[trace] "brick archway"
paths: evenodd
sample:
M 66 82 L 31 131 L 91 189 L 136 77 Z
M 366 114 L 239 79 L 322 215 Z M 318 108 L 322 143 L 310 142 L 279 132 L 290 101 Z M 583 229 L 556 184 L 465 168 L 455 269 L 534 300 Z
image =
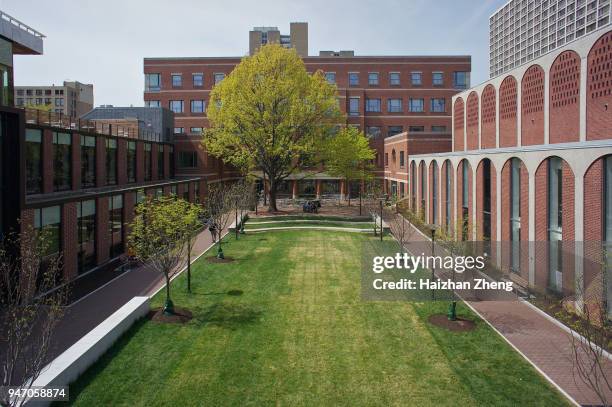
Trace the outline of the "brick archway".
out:
M 549 91 L 549 142 L 552 143 L 579 141 L 579 127 L 580 121 L 579 117 L 580 113 L 579 109 L 580 79 L 580 58 L 576 52 L 572 51 L 565 51 L 558 55 L 550 68 Z
M 536 145 L 544 143 L 544 70 L 538 65 L 532 65 L 525 73 L 521 82 L 521 145 Z
M 586 140 L 598 140 L 610 138 L 610 130 L 612 127 L 612 73 L 611 69 L 612 59 L 612 32 L 608 32 L 600 37 L 592 47 L 588 55 L 587 79 L 586 134 Z

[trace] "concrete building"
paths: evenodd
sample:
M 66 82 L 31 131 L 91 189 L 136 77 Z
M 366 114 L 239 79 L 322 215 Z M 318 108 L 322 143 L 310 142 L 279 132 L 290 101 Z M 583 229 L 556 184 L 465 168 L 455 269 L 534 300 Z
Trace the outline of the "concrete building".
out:
M 450 141 L 451 114 L 450 105 L 452 95 L 468 87 L 472 59 L 468 56 L 356 56 L 353 51 L 324 51 L 318 56 L 302 57 L 308 72 L 323 71 L 329 82 L 337 85 L 341 111 L 346 117 L 345 125 L 361 128 L 370 137 L 372 147 L 377 150 L 376 163 L 376 175 L 382 180 L 384 176 L 383 153 L 383 139 L 403 132 L 432 134 Z M 175 113 L 175 138 L 178 153 L 196 157 L 192 160 L 177 160 L 181 170 L 196 175 L 205 176 L 216 169 L 220 161 L 208 155 L 200 146 L 202 128 L 209 127 L 206 112 L 210 92 L 215 84 L 231 73 L 232 69 L 241 61 L 241 57 L 193 57 L 163 58 L 144 58 L 145 86 L 144 95 L 145 105 L 166 106 Z M 330 193 L 343 195 L 349 190 L 339 179 L 319 174 L 294 186 L 293 179 L 281 187 L 280 196 L 306 196 Z M 350 187 L 351 193 L 359 193 L 359 187 Z
M 588 286 L 602 270 L 605 254 L 612 240 L 612 118 L 609 107 L 612 103 L 612 83 L 609 65 L 612 60 L 612 32 L 609 26 L 583 37 L 453 97 L 453 150 L 445 153 L 412 155 L 408 160 L 410 178 L 409 201 L 413 211 L 420 214 L 425 222 L 437 224 L 449 234 L 463 240 L 491 242 L 490 255 L 500 269 L 507 272 L 505 276 L 531 291 L 540 291 L 576 299 L 575 306 L 581 306 L 578 296 L 590 290 L 602 290 L 607 296 L 608 308 L 612 313 L 612 288 Z
M 280 44 L 284 47 L 289 48 L 294 48 L 298 54 L 303 57 L 308 56 L 308 23 L 304 22 L 292 22 L 290 25 L 290 35 L 282 35 L 277 27 L 254 27 L 249 33 L 249 55 L 253 55 L 258 50 L 261 45 L 270 44 Z
M 145 107 L 117 107 L 110 105 L 102 105 L 82 115 L 82 119 L 92 121 L 105 127 L 111 127 L 116 126 L 120 135 L 125 134 L 126 137 L 138 137 L 153 140 L 157 137 L 161 136 L 161 140 L 170 142 L 173 138 L 174 126 L 174 113 L 165 107 L 149 105 Z
M 56 113 L 60 113 L 74 119 L 77 119 L 92 109 L 94 103 L 93 88 L 93 84 L 86 84 L 76 81 L 64 81 L 62 86 L 53 85 L 49 86 L 15 86 L 15 104 L 17 107 L 32 106 L 51 106 L 51 110 Z
M 588 34 L 608 26 L 612 15 L 610 0 L 510 0 L 489 17 L 490 37 L 490 78 L 495 77 L 567 44 Z

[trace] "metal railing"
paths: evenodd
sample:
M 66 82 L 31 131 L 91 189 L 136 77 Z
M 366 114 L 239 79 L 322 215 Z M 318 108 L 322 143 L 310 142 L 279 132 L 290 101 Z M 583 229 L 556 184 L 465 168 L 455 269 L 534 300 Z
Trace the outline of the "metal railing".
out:
M 37 109 L 32 109 L 24 108 L 26 124 L 32 124 L 85 132 L 120 137 L 150 141 L 160 142 L 169 141 L 164 139 L 160 133 L 140 128 L 136 128 L 131 126 L 122 126 L 95 120 L 78 119 L 62 113 L 50 112 Z
M 23 30 L 24 30 L 33 35 L 40 38 L 46 38 L 46 36 L 15 18 L 2 11 L 0 11 L 0 18 L 1 18 L 7 21 Z

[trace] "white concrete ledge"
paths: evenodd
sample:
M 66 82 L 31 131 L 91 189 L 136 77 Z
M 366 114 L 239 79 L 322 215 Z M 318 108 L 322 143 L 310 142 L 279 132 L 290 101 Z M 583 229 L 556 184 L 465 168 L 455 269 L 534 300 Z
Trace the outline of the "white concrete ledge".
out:
M 354 228 L 337 227 L 325 226 L 316 226 L 284 226 L 264 228 L 250 229 L 245 229 L 246 233 L 251 233 L 273 231 L 290 230 L 303 229 L 325 231 L 339 231 L 343 232 L 366 233 L 372 233 L 373 228 L 364 229 Z
M 150 310 L 149 297 L 134 297 L 119 309 L 55 359 L 45 367 L 42 374 L 34 381 L 33 386 L 55 387 L 60 386 L 67 386 L 74 381 L 92 365 L 139 319 L 145 316 Z M 32 401 L 27 403 L 28 406 L 46 406 L 51 403 L 47 401 Z

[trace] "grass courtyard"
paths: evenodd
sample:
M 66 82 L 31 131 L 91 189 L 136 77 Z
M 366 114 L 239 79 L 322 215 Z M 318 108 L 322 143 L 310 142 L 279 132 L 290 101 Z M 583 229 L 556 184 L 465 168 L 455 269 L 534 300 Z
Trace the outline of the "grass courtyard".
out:
M 506 406 L 527 405 L 557 406 L 569 404 L 493 331 L 460 303 L 458 309 L 461 316 L 476 320 L 476 329 L 469 332 L 450 332 L 427 323 L 428 315 L 446 312 L 447 303 L 367 302 L 361 300 L 361 249 L 377 239 L 370 235 L 342 232 L 306 230 L 292 230 L 241 235 L 238 241 L 229 236 L 224 252 L 236 260 L 230 263 L 209 263 L 203 256 L 192 269 L 192 294 L 186 293 L 186 274 L 181 275 L 172 285 L 175 305 L 190 309 L 195 317 L 185 325 L 161 324 L 146 320 L 140 321 L 69 390 L 72 405 L 179 406 L 244 406 L 331 406 L 394 405 L 427 406 L 454 405 Z M 153 299 L 153 307 L 162 306 L 163 291 Z

